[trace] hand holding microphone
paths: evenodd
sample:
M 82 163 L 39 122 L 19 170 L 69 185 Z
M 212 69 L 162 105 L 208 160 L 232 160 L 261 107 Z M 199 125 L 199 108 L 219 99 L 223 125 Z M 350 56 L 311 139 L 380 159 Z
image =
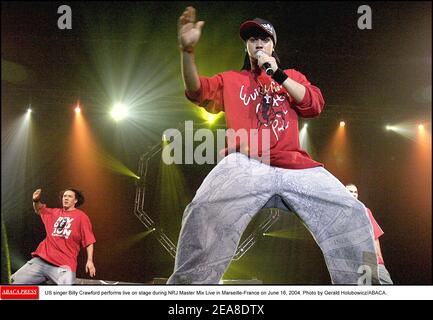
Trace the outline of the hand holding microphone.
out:
M 272 69 L 271 64 L 270 62 L 264 62 L 261 67 L 265 70 L 266 74 L 270 75 L 271 77 L 274 73 L 274 70 Z M 273 62 L 276 63 L 275 60 L 275 58 L 271 57 L 270 58 L 267 54 L 260 50 L 259 49 L 256 53 L 256 57 L 258 61 L 263 58 L 268 58 L 271 62 L 273 58 Z

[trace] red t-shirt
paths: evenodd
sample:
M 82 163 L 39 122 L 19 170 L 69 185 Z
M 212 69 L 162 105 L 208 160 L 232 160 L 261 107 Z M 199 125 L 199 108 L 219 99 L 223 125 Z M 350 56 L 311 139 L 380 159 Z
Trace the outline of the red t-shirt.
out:
M 373 227 L 374 235 L 374 239 L 376 240 L 380 238 L 384 233 L 380 226 L 379 226 L 377 222 L 372 214 L 371 210 L 368 207 L 367 209 L 369 218 Z M 378 256 L 378 263 L 380 264 L 384 264 L 383 257 L 379 255 Z
M 311 159 L 307 152 L 301 149 L 299 140 L 298 125 L 298 116 L 308 118 L 318 116 L 323 109 L 324 101 L 320 89 L 312 85 L 303 74 L 293 69 L 289 69 L 284 72 L 293 80 L 305 86 L 305 95 L 302 101 L 298 104 L 290 94 L 263 71 L 258 75 L 250 71 L 229 71 L 218 74 L 212 77 L 200 77 L 201 88 L 196 92 L 185 92 L 188 99 L 199 106 L 204 107 L 207 111 L 212 113 L 225 112 L 227 128 L 235 130 L 246 129 L 249 135 L 251 129 L 259 129 L 259 147 L 260 145 L 260 130 L 269 130 L 270 138 L 270 164 L 274 166 L 291 169 L 299 169 L 322 166 L 322 164 Z M 261 87 L 269 91 L 269 95 L 262 99 L 260 93 Z M 263 107 L 265 99 L 270 105 L 267 113 Z M 260 149 L 257 155 L 262 156 Z
M 45 206 L 41 211 L 40 215 L 45 227 L 46 233 L 46 238 L 42 241 L 34 252 L 32 252 L 32 256 L 38 256 L 51 263 L 58 266 L 69 266 L 72 271 L 76 273 L 77 263 L 77 259 L 81 246 L 85 247 L 96 242 L 92 229 L 91 223 L 87 215 L 82 211 L 78 209 L 70 211 L 65 211 L 60 208 L 48 208 Z

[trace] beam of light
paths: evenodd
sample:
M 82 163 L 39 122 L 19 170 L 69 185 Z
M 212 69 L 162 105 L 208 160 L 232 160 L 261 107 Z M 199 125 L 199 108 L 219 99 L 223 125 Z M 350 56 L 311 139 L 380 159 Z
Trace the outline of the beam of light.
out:
M 349 181 L 353 180 L 352 157 L 350 142 L 347 136 L 346 128 L 343 126 L 338 126 L 336 131 L 332 138 L 322 150 L 321 155 L 317 158 L 341 181 Z
M 109 224 L 112 217 L 109 215 L 113 212 L 111 201 L 108 200 L 117 197 L 116 180 L 99 162 L 100 145 L 92 133 L 85 117 L 83 113 L 75 113 L 68 141 L 65 142 L 65 149 L 63 162 L 65 163 L 65 169 L 60 176 L 62 183 L 66 187 L 74 187 L 82 191 L 86 199 L 83 209 L 85 212 L 90 214 L 91 221 L 96 225 L 100 225 Z
M 432 207 L 432 147 L 431 132 L 427 124 L 424 122 L 424 129 L 419 129 L 416 125 L 412 125 L 412 130 L 415 131 L 415 136 L 412 140 L 408 154 L 407 165 L 405 165 L 402 173 L 405 178 L 405 184 L 407 192 L 408 203 L 414 215 L 421 225 L 431 225 Z
M 131 170 L 120 161 L 105 151 L 101 146 L 97 146 L 96 141 L 93 140 L 91 133 L 86 122 L 84 118 L 79 111 L 76 115 L 74 128 L 76 140 L 74 143 L 79 142 L 81 147 L 86 152 L 80 152 L 83 156 L 79 158 L 82 163 L 87 164 L 91 167 L 96 165 L 100 168 L 104 168 L 108 169 L 112 172 L 138 179 L 140 177 Z M 89 159 L 85 155 L 89 155 L 91 163 L 89 163 Z
M 295 229 L 289 229 L 287 230 L 282 230 L 270 232 L 263 233 L 263 236 L 281 238 L 295 240 L 305 240 L 309 238 L 305 235 L 305 232 L 300 232 L 299 230 Z
M 33 133 L 32 124 L 29 111 L 13 121 L 10 125 L 2 127 L 2 176 L 1 178 L 3 187 L 1 192 L 2 198 L 2 215 L 8 219 L 10 214 L 18 214 L 9 211 L 17 206 L 17 202 L 19 203 L 27 196 L 26 191 L 26 182 L 29 176 L 32 176 L 31 171 L 34 162 L 32 150 Z M 16 219 L 16 216 L 11 218 Z
M 96 166 L 100 168 L 105 168 L 110 170 L 110 171 L 137 179 L 140 177 L 132 171 L 119 160 L 112 156 L 101 147 L 103 146 L 98 146 L 91 136 L 91 133 L 84 119 L 80 113 L 76 114 L 75 132 L 76 142 L 80 142 L 80 147 L 84 149 L 84 152 L 82 152 L 82 157 L 80 157 L 80 161 L 84 164 L 88 164 L 89 167 Z M 90 164 L 87 155 L 92 159 Z
M 80 113 L 81 111 L 81 110 L 80 106 L 76 106 L 74 110 L 76 114 L 77 113 Z
M 128 115 L 128 107 L 124 104 L 120 102 L 117 102 L 113 107 L 110 113 L 112 117 L 115 121 L 119 121 L 125 119 Z
M 197 108 L 196 111 L 201 119 L 203 120 L 209 125 L 215 124 L 223 115 L 225 113 L 221 112 L 215 114 L 207 112 L 204 108 Z
M 346 124 L 345 121 L 340 121 L 339 126 L 341 127 L 345 127 Z
M 122 39 L 101 46 L 99 41 L 90 42 L 89 50 L 91 62 L 91 67 L 84 70 L 83 77 L 87 77 L 92 84 L 92 91 L 96 92 L 95 101 L 98 108 L 111 119 L 110 113 L 111 103 L 120 101 L 127 105 L 129 115 L 121 121 L 111 123 L 116 126 L 113 138 L 115 147 L 126 150 L 122 153 L 129 158 L 128 151 L 132 149 L 136 150 L 143 147 L 143 138 L 139 142 L 136 136 L 141 135 L 150 146 L 160 141 L 160 132 L 168 128 L 174 128 L 178 126 L 179 119 L 185 118 L 185 112 L 192 113 L 201 108 L 186 103 L 185 92 L 179 76 L 179 53 L 170 49 L 170 42 L 160 40 L 172 38 L 172 32 L 164 27 L 156 33 L 147 32 L 154 27 L 151 22 L 147 20 L 143 21 L 142 15 L 136 9 L 125 13 L 128 18 L 124 27 L 130 30 Z M 238 50 L 239 39 L 229 39 L 215 32 L 221 44 L 233 43 L 233 46 L 227 46 L 224 55 L 209 54 L 214 51 L 214 45 L 203 42 L 199 50 L 201 55 L 209 57 L 207 62 L 199 62 L 198 68 L 205 74 L 214 74 L 220 71 L 224 66 L 228 69 L 239 68 L 239 54 L 244 52 Z M 112 31 L 105 22 L 106 16 L 97 12 L 86 12 L 83 17 L 84 21 L 89 21 L 85 36 L 94 39 L 111 38 Z M 209 125 L 213 125 L 220 119 L 221 115 L 213 116 L 203 118 Z M 171 24 L 170 19 L 162 17 L 167 24 Z M 150 42 L 156 45 L 149 46 Z
M 100 147 L 95 153 L 95 157 L 96 161 L 99 165 L 108 169 L 116 173 L 134 178 L 136 179 L 140 179 L 140 177 L 127 167 L 119 160 L 110 155 L 104 151 Z
M 252 279 L 253 277 L 251 270 L 247 270 L 249 269 L 240 261 L 236 261 L 232 260 L 228 268 L 225 272 L 221 280 L 224 282 L 224 281 L 236 279 Z
M 160 163 L 159 174 L 160 178 L 159 182 L 160 190 L 159 199 L 161 218 L 161 225 L 165 226 L 169 226 L 173 220 L 173 215 L 177 215 L 181 214 L 191 199 L 190 193 L 183 174 L 179 166 L 175 164 L 167 165 L 161 160 Z
M 28 121 L 29 121 L 31 116 L 32 110 L 30 109 L 28 109 L 25 116 L 25 120 Z
M 28 197 L 33 192 L 35 172 L 34 168 L 37 165 L 34 140 L 35 132 L 29 110 L 17 118 L 14 119 L 2 127 L 2 137 L 1 194 L 1 211 L 2 229 L 4 228 L 3 223 L 8 226 L 9 230 L 6 248 L 9 252 L 11 270 L 17 270 L 25 264 L 26 262 L 21 253 L 22 247 L 18 244 L 22 244 L 23 239 L 27 231 L 29 214 Z
M 161 125 L 165 125 L 170 121 L 178 122 L 180 112 L 186 112 L 184 91 L 179 84 L 178 52 L 169 50 L 168 42 L 160 40 L 165 36 L 167 40 L 172 36 L 170 31 L 163 29 L 159 30 L 158 34 L 148 32 L 152 26 L 150 21 L 143 22 L 142 15 L 133 10 L 127 13 L 128 17 L 126 28 L 131 30 L 122 39 L 107 46 L 101 46 L 96 42 L 90 43 L 89 51 L 92 59 L 92 69 L 85 70 L 88 76 L 96 86 L 95 90 L 99 93 L 97 106 L 101 107 L 101 111 L 106 112 L 106 106 L 113 102 L 120 101 L 128 107 L 128 117 L 122 121 L 133 121 L 137 129 L 143 131 L 146 138 L 153 134 L 161 131 Z M 93 38 L 109 37 L 112 32 L 105 23 L 106 16 L 93 12 L 88 12 L 83 17 L 84 21 L 92 21 L 86 31 L 88 37 Z M 115 118 L 122 117 L 122 111 L 119 115 L 113 109 Z M 148 46 L 155 41 L 156 46 Z M 161 52 L 169 53 L 161 55 Z
M 385 126 L 386 130 L 393 132 L 400 135 L 405 138 L 414 141 L 418 140 L 417 139 L 418 132 L 423 130 L 425 125 L 421 124 L 417 124 L 413 122 L 403 122 L 401 123 Z
M 301 148 L 308 152 L 314 159 L 316 155 L 315 149 L 311 140 L 309 136 L 308 129 L 308 124 L 305 123 L 299 133 Z
M 133 246 L 137 244 L 148 236 L 157 229 L 153 228 L 153 229 L 147 230 L 131 236 L 126 239 L 121 240 L 117 239 L 115 243 L 111 247 L 114 253 L 116 253 L 120 251 L 125 251 L 129 249 Z
M 29 120 L 33 111 L 31 108 L 31 105 L 29 105 L 29 108 L 28 106 L 25 118 L 27 120 Z
M 1 223 L 1 266 L 2 284 L 10 284 L 11 270 L 11 264 L 8 240 L 6 227 L 4 223 L 4 220 L 2 218 Z M 3 278 L 6 274 L 7 280 L 6 278 L 7 282 L 6 283 L 4 278 Z

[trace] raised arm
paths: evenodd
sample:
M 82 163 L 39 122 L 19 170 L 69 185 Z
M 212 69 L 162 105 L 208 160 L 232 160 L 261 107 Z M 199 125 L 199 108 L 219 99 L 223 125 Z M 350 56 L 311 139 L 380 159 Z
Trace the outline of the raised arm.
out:
M 198 91 L 200 88 L 200 83 L 199 76 L 195 62 L 194 49 L 200 38 L 202 28 L 204 24 L 204 21 L 200 21 L 196 22 L 196 10 L 192 7 L 187 7 L 179 19 L 178 26 L 178 40 L 181 53 L 181 61 L 182 73 L 185 89 L 192 92 Z
M 41 189 L 37 189 L 33 194 L 33 207 L 36 214 L 40 214 L 42 209 L 43 209 L 44 205 L 44 204 L 40 202 L 41 194 Z

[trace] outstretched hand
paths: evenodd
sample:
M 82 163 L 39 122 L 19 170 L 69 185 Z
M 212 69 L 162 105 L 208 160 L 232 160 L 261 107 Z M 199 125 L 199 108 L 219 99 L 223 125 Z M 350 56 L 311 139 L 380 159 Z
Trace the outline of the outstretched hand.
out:
M 179 45 L 182 50 L 187 51 L 192 50 L 199 40 L 200 38 L 202 28 L 205 22 L 201 21 L 196 22 L 196 12 L 195 8 L 191 7 L 187 7 L 183 13 L 180 17 L 178 23 L 178 37 Z

